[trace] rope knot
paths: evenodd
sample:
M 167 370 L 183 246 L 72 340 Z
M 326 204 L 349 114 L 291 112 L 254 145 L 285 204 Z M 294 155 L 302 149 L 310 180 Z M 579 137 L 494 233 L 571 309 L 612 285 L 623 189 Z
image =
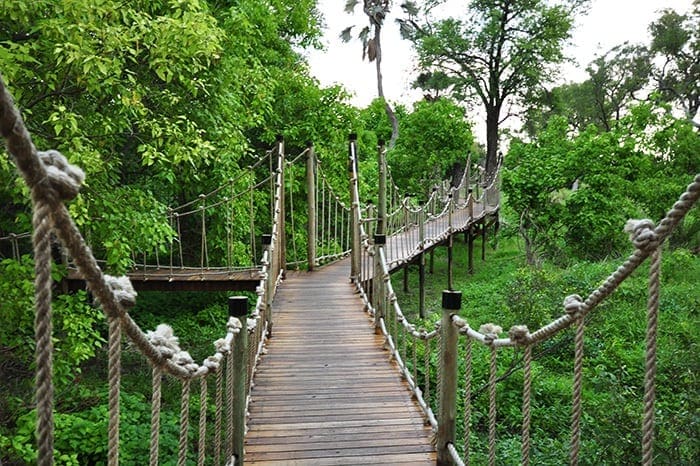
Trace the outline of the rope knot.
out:
M 628 233 L 631 241 L 637 249 L 644 250 L 651 249 L 656 246 L 658 239 L 654 229 L 655 225 L 651 220 L 647 219 L 636 220 L 634 219 L 629 219 L 624 227 L 624 231 Z
M 59 152 L 55 150 L 43 151 L 38 152 L 39 157 L 45 168 L 48 179 L 52 187 L 58 194 L 63 201 L 71 200 L 76 197 L 85 178 L 85 174 L 82 169 L 69 163 L 66 158 Z
M 110 288 L 114 297 L 122 307 L 128 308 L 133 307 L 136 303 L 136 298 L 137 294 L 132 285 L 129 278 L 126 276 L 116 277 L 105 274 L 104 278 L 107 284 Z
M 517 344 L 523 346 L 527 344 L 530 336 L 529 328 L 525 325 L 515 325 L 510 328 L 508 333 L 511 340 Z
M 583 301 L 580 295 L 576 294 L 573 294 L 566 297 L 563 304 L 565 309 L 566 313 L 575 317 L 580 311 L 583 305 Z
M 160 354 L 165 358 L 170 358 L 180 352 L 179 339 L 174 334 L 172 327 L 166 324 L 159 324 L 154 331 L 147 331 L 146 336 L 150 343 L 159 350 Z
M 178 365 L 182 367 L 190 372 L 194 372 L 198 370 L 199 366 L 194 361 L 190 354 L 186 351 L 179 351 L 173 355 L 172 359 L 173 363 Z
M 494 340 L 498 338 L 498 334 L 502 333 L 502 327 L 492 323 L 488 323 L 481 325 L 478 332 L 484 334 L 485 343 L 491 345 Z
M 234 317 L 230 317 L 228 322 L 227 325 L 228 331 L 234 334 L 238 334 L 242 328 L 242 324 L 241 322 L 238 318 Z

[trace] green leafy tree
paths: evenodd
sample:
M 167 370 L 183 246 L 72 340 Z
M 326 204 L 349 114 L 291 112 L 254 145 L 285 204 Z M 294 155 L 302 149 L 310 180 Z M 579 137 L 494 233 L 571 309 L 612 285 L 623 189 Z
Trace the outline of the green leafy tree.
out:
M 402 118 L 402 136 L 394 150 L 389 152 L 388 161 L 397 184 L 412 193 L 422 197 L 429 195 L 430 190 L 436 181 L 443 180 L 447 177 L 457 178 L 463 173 L 469 153 L 475 143 L 470 124 L 466 118 L 464 109 L 449 99 L 441 98 L 433 102 L 427 101 L 417 102 L 412 111 Z
M 661 16 L 648 27 L 652 35 L 651 52 L 662 60 L 662 64 L 655 68 L 653 75 L 658 89 L 663 97 L 668 101 L 681 105 L 688 119 L 692 121 L 700 108 L 700 2 L 694 0 L 692 13 L 685 15 L 681 15 L 671 9 L 663 10 Z
M 486 133 L 487 149 L 486 170 L 490 177 L 496 171 L 500 124 L 512 113 L 507 108 L 508 104 L 525 96 L 527 91 L 551 79 L 555 73 L 555 65 L 564 61 L 562 47 L 570 35 L 575 14 L 581 11 L 586 2 L 582 0 L 572 0 L 553 3 L 540 0 L 477 0 L 469 3 L 464 19 L 452 18 L 432 22 L 427 14 L 425 20 L 418 20 L 418 9 L 413 5 L 403 5 L 408 17 L 400 21 L 404 34 L 412 40 L 418 52 L 422 68 L 432 71 L 439 71 L 452 78 L 452 94 L 459 99 L 474 98 L 482 105 L 486 113 Z M 425 11 L 429 11 L 436 2 L 428 2 Z

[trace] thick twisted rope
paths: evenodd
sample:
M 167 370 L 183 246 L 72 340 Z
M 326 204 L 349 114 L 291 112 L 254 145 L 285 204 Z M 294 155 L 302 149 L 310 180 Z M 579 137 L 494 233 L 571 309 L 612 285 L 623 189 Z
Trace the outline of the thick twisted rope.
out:
M 206 454 L 207 410 L 207 400 L 208 396 L 207 385 L 207 377 L 200 378 L 200 401 L 199 424 L 198 447 L 198 466 L 204 466 Z
M 180 430 L 178 456 L 178 466 L 185 466 L 187 457 L 187 441 L 189 425 L 189 409 L 190 387 L 190 379 L 186 379 L 182 381 L 181 403 L 180 420 Z
M 152 396 L 151 419 L 150 453 L 150 466 L 158 466 L 159 450 L 160 416 L 161 402 L 161 393 L 162 371 L 159 367 L 155 366 L 152 369 Z
M 656 344 L 659 303 L 659 291 L 661 256 L 661 248 L 656 248 L 651 257 L 650 271 L 647 321 L 646 344 L 645 376 L 644 385 L 644 409 L 642 435 L 642 466 L 650 466 L 653 462 L 654 418 L 656 359 L 657 348 Z
M 36 347 L 35 358 L 37 367 L 36 374 L 37 420 L 36 434 L 39 441 L 38 448 L 38 465 L 45 466 L 53 464 L 53 385 L 52 381 L 53 361 L 52 327 L 51 290 L 51 280 L 50 207 L 47 203 L 36 203 L 33 221 L 34 234 L 32 238 L 35 252 L 35 291 L 36 295 L 35 334 Z
M 108 466 L 118 466 L 119 462 L 119 425 L 120 403 L 119 405 L 120 391 L 121 359 L 121 327 L 119 319 L 115 317 L 109 317 L 108 359 L 109 411 L 108 440 Z
M 466 338 L 464 346 L 465 359 L 464 380 L 464 463 L 469 465 L 469 451 L 471 419 L 471 396 L 472 362 L 472 342 L 470 338 Z

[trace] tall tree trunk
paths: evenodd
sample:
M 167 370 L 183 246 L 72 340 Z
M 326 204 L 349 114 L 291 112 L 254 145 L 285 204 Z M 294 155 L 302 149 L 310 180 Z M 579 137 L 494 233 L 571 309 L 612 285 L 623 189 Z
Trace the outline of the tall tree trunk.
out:
M 383 80 L 381 70 L 381 66 L 382 52 L 380 38 L 381 28 L 380 24 L 375 23 L 374 43 L 376 52 L 376 70 L 377 80 L 378 96 L 384 100 L 385 106 L 385 110 L 391 124 L 392 132 L 388 146 L 389 150 L 395 146 L 399 133 L 398 121 L 393 110 L 384 95 L 383 86 Z
M 488 106 L 487 109 L 486 123 L 487 145 L 485 170 L 486 174 L 486 182 L 489 183 L 495 175 L 498 165 L 498 155 L 497 157 L 499 141 L 499 121 L 500 107 L 496 106 Z

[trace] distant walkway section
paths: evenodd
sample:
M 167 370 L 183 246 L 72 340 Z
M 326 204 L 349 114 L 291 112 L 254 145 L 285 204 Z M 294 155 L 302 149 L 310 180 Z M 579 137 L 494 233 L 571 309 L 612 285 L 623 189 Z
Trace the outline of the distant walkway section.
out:
M 249 427 L 245 443 L 246 464 L 261 465 L 435 464 L 436 456 L 430 442 L 430 429 L 425 427 L 422 415 L 387 352 L 382 348 L 383 338 L 374 334 L 372 322 L 363 310 L 363 303 L 349 282 L 349 263 L 347 259 L 312 272 L 290 273 L 279 290 L 273 305 L 273 338 L 268 343 L 268 350 L 258 367 L 251 396 Z

